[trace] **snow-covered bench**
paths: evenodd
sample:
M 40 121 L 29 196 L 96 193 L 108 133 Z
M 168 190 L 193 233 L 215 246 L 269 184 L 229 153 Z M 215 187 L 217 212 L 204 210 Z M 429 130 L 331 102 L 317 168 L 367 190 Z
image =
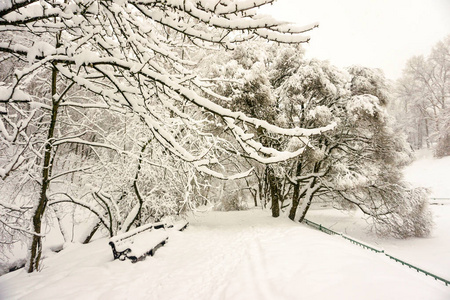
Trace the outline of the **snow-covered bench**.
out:
M 190 224 L 186 221 L 181 221 L 173 224 L 156 223 L 144 225 L 124 233 L 111 238 L 109 244 L 111 246 L 114 258 L 124 261 L 126 258 L 130 259 L 133 263 L 142 260 L 149 255 L 153 256 L 157 249 L 161 247 L 167 243 L 170 231 L 177 230 L 182 231 Z
M 182 231 L 188 227 L 189 223 L 187 221 L 183 220 L 180 221 L 176 222 L 175 222 L 172 224 L 166 225 L 166 228 L 178 231 Z

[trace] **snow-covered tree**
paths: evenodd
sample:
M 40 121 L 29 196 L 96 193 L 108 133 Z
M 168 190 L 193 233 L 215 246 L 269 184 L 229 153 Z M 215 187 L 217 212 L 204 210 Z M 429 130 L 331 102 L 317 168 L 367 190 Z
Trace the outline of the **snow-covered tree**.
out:
M 23 145 L 36 155 L 31 159 L 40 170 L 35 180 L 39 186 L 39 194 L 33 202 L 33 221 L 28 231 L 32 233 L 28 272 L 39 269 L 42 244 L 42 219 L 49 203 L 49 191 L 53 180 L 76 170 L 67 171 L 63 174 L 52 174 L 58 151 L 63 144 L 85 145 L 91 148 L 115 148 L 104 141 L 93 141 L 80 131 L 61 131 L 60 117 L 66 107 L 88 110 L 108 110 L 134 114 L 146 125 L 152 136 L 171 156 L 194 166 L 197 171 L 223 178 L 228 175 L 213 170 L 219 168 L 216 150 L 220 144 L 205 124 L 216 118 L 225 125 L 244 155 L 263 163 L 281 161 L 299 155 L 301 151 L 290 152 L 265 146 L 245 131 L 250 127 L 261 128 L 275 134 L 307 137 L 334 128 L 334 123 L 312 129 L 278 127 L 258 118 L 225 108 L 210 99 L 222 97 L 210 91 L 204 81 L 200 80 L 192 70 L 194 64 L 192 50 L 200 46 L 219 46 L 229 49 L 242 42 L 257 38 L 282 43 L 301 43 L 309 40 L 304 34 L 315 26 L 298 27 L 257 14 L 256 8 L 274 1 L 270 0 L 242 1 L 207 1 L 203 0 L 169 1 L 102 0 L 60 1 L 15 0 L 3 2 L 0 6 L 0 32 L 3 38 L 0 44 L 0 52 L 24 62 L 15 71 L 13 77 L 3 83 L 1 96 L 3 124 L 14 116 L 8 112 L 24 100 L 33 110 L 29 114 L 18 111 L 20 117 L 3 126 L 2 135 L 14 148 L 17 141 L 8 130 L 24 132 L 27 127 L 27 115 L 41 117 L 39 132 L 44 135 L 36 152 L 27 143 Z M 11 150 L 1 167 L 2 178 L 24 160 L 20 146 L 17 150 Z M 28 84 L 35 82 L 38 77 L 47 78 L 48 91 L 42 96 L 35 95 L 33 90 L 27 90 Z M 191 147 L 183 141 L 189 131 L 191 144 L 198 145 L 195 140 L 207 141 L 210 147 Z M 178 130 L 181 122 L 183 129 Z
M 448 132 L 450 96 L 450 35 L 436 44 L 428 57 L 420 56 L 413 57 L 407 61 L 402 77 L 397 81 L 397 99 L 392 108 L 401 127 L 407 132 L 409 141 L 415 149 L 419 149 L 423 147 L 434 148 L 436 156 L 444 156 L 450 153 L 450 140 Z
M 132 226 L 136 226 L 151 222 L 157 222 L 166 216 L 175 216 L 193 207 L 201 198 L 199 191 L 202 186 L 201 177 L 191 165 L 175 158 L 158 143 L 153 138 L 147 127 L 134 115 L 124 115 L 118 114 L 113 118 L 109 117 L 109 122 L 113 121 L 106 132 L 105 140 L 115 147 L 114 151 L 104 148 L 94 150 L 95 155 L 88 158 L 84 164 L 91 166 L 87 172 L 75 174 L 76 180 L 70 183 L 64 183 L 64 191 L 57 189 L 49 195 L 49 205 L 53 207 L 69 203 L 77 205 L 86 209 L 95 216 L 92 224 L 93 230 L 97 230 L 99 225 L 107 229 L 108 235 L 112 236 L 120 232 L 127 232 Z M 190 144 L 187 148 L 197 147 L 187 134 L 184 138 L 183 144 Z M 182 123 L 179 123 L 178 131 L 182 131 Z M 68 161 L 77 161 L 69 156 Z M 75 154 L 71 152 L 68 156 Z M 83 235 L 82 240 L 86 240 Z
M 273 95 L 273 86 L 269 79 L 274 57 L 278 51 L 279 45 L 256 42 L 250 42 L 238 46 L 235 50 L 227 55 L 222 53 L 211 53 L 204 59 L 200 68 L 204 75 L 209 74 L 214 80 L 215 91 L 230 98 L 221 102 L 223 106 L 236 109 L 243 112 L 249 116 L 261 119 L 277 125 L 281 125 L 279 118 L 281 114 L 277 100 Z M 280 210 L 280 205 L 283 201 L 283 172 L 278 172 L 278 168 L 269 157 L 264 161 L 270 164 L 265 164 L 247 155 L 242 155 L 241 159 L 235 163 L 253 168 L 253 176 L 257 182 L 257 188 L 250 189 L 257 205 L 258 199 L 265 206 L 270 203 L 273 217 L 279 216 Z M 262 146 L 280 150 L 284 149 L 288 145 L 280 143 L 284 138 L 261 127 L 257 128 L 248 127 L 246 132 L 255 136 L 256 140 L 260 142 Z M 235 144 L 236 152 L 242 151 L 240 144 Z
M 290 214 L 291 220 L 299 216 L 300 222 L 305 217 L 311 203 L 317 198 L 324 198 L 341 208 L 356 207 L 373 220 L 376 231 L 402 237 L 428 235 L 430 228 L 430 215 L 426 208 L 426 196 L 421 192 L 411 190 L 402 182 L 400 168 L 409 161 L 408 148 L 404 139 L 393 131 L 392 122 L 386 110 L 386 106 L 389 100 L 389 90 L 383 75 L 376 70 L 360 67 L 351 67 L 347 72 L 339 70 L 325 63 L 313 60 L 304 62 L 290 78 L 281 86 L 280 95 L 284 100 L 288 109 L 286 119 L 303 127 L 313 127 L 337 119 L 338 126 L 333 130 L 308 141 L 306 149 L 292 168 L 290 179 L 295 186 Z

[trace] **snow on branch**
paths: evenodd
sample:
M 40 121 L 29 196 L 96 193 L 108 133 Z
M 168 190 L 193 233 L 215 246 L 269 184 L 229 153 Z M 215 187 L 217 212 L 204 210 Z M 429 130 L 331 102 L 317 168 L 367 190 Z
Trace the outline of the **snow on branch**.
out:
M 227 180 L 232 180 L 241 179 L 249 176 L 254 170 L 254 168 L 252 168 L 246 171 L 228 176 L 225 175 L 219 172 L 214 171 L 207 167 L 208 166 L 202 165 L 194 164 L 197 170 L 198 171 L 212 176 L 218 179 Z
M 317 135 L 334 128 L 337 123 L 332 123 L 326 126 L 312 129 L 298 128 L 282 128 L 271 124 L 266 121 L 246 116 L 244 113 L 231 111 L 198 94 L 193 90 L 181 84 L 171 76 L 158 73 L 147 66 L 143 66 L 136 72 L 152 82 L 156 82 L 167 88 L 166 94 L 180 96 L 184 99 L 216 115 L 226 119 L 226 123 L 240 143 L 250 146 L 245 148 L 252 158 L 265 163 L 272 163 L 288 159 L 299 155 L 304 150 L 298 150 L 294 152 L 280 152 L 271 148 L 264 147 L 259 143 L 246 136 L 243 129 L 238 126 L 236 121 L 241 121 L 256 128 L 260 127 L 274 133 L 289 136 L 307 137 L 313 135 Z M 102 94 L 105 98 L 129 107 L 135 112 L 148 124 L 158 141 L 182 159 L 191 162 L 201 160 L 204 154 L 194 157 L 182 147 L 170 133 L 165 130 L 158 120 L 162 121 L 163 117 L 158 117 L 155 112 L 145 105 L 145 100 L 141 98 L 141 89 L 129 85 L 125 86 L 110 72 L 103 66 L 112 66 L 129 72 L 134 66 L 133 62 L 129 62 L 113 57 L 101 58 L 103 57 L 89 56 L 82 64 L 92 66 L 106 77 L 115 87 L 114 89 L 106 90 L 96 86 L 81 76 L 74 74 L 62 66 L 58 66 L 61 73 L 71 79 L 95 93 Z M 273 158 L 263 158 L 256 153 L 261 152 Z M 187 119 L 188 115 L 182 115 L 175 109 L 171 110 Z M 175 94 L 168 94 L 168 90 Z
M 315 28 L 318 24 L 313 24 L 301 27 L 290 26 L 287 22 L 280 22 L 270 16 L 253 13 L 245 14 L 244 12 L 272 2 L 274 1 L 231 1 L 226 4 L 220 2 L 196 1 L 146 1 L 139 0 L 128 2 L 135 6 L 142 14 L 166 27 L 168 27 L 191 38 L 229 46 L 229 33 L 247 31 L 253 32 L 254 36 L 260 36 L 268 40 L 283 43 L 298 43 L 307 42 L 310 38 L 300 35 Z M 214 31 L 197 30 L 198 23 L 202 23 L 207 26 L 214 29 Z M 220 29 L 224 30 L 220 34 Z
M 80 138 L 62 138 L 64 139 L 60 139 L 52 143 L 53 146 L 55 146 L 68 143 L 79 144 L 87 145 L 93 147 L 99 147 L 106 148 L 120 152 L 121 150 L 116 147 L 112 145 L 101 143 L 89 141 L 84 140 Z
M 31 101 L 31 96 L 26 92 L 21 90 L 21 89 L 11 86 L 5 87 L 7 86 L 0 86 L 0 103 L 3 102 L 3 103 L 10 102 L 27 102 Z
M 7 223 L 3 221 L 0 218 L 0 223 L 4 225 L 6 227 L 10 229 L 15 231 L 19 231 L 28 235 L 35 236 L 45 237 L 45 234 L 43 234 L 37 233 L 25 228 Z
M 305 137 L 321 134 L 336 127 L 335 122 L 319 128 L 283 128 L 262 120 L 248 116 L 242 112 L 227 109 L 210 99 L 225 99 L 204 86 L 191 69 L 196 64 L 184 57 L 185 50 L 192 46 L 216 44 L 230 49 L 236 42 L 257 38 L 275 42 L 296 44 L 306 42 L 309 38 L 303 35 L 318 25 L 297 26 L 257 13 L 257 8 L 273 2 L 273 0 L 255 0 L 247 1 L 219 0 L 215 1 L 199 0 L 130 0 L 126 1 L 106 0 L 51 2 L 29 0 L 12 2 L 0 8 L 0 31 L 13 27 L 29 30 L 33 34 L 41 35 L 45 33 L 59 36 L 60 42 L 52 45 L 44 40 L 36 41 L 30 45 L 23 41 L 14 39 L 0 43 L 0 51 L 26 58 L 30 65 L 16 71 L 15 87 L 26 77 L 41 69 L 55 68 L 62 77 L 97 96 L 101 104 L 83 102 L 60 103 L 66 106 L 72 105 L 80 107 L 125 109 L 139 116 L 147 125 L 159 143 L 173 154 L 187 162 L 195 162 L 197 169 L 213 174 L 206 166 L 216 163 L 209 149 L 193 152 L 180 142 L 179 137 L 174 135 L 172 127 L 175 123 L 167 118 L 167 111 L 200 137 L 205 135 L 200 128 L 202 121 L 197 120 L 192 111 L 180 110 L 178 104 L 187 103 L 197 107 L 196 111 L 208 112 L 222 120 L 249 157 L 264 163 L 272 163 L 285 160 L 299 155 L 304 148 L 293 151 L 279 151 L 269 147 L 265 147 L 252 136 L 246 134 L 246 126 L 261 128 L 278 135 Z M 54 146 L 64 143 L 79 143 L 97 147 L 115 148 L 103 144 L 88 142 L 78 139 L 65 139 L 53 142 Z M 155 110 L 151 101 L 159 101 L 166 111 Z M 7 98 L 0 100 L 8 102 L 20 96 L 17 88 L 17 96 L 13 93 Z
M 3 210 L 4 209 L 12 211 L 17 211 L 22 212 L 31 209 L 31 207 L 23 206 L 19 206 L 12 203 L 8 203 L 2 200 L 0 200 L 0 208 L 1 206 Z
M 14 0 L 16 1 L 10 0 L 5 0 L 0 3 L 0 18 L 14 11 L 18 10 L 31 4 L 34 3 L 38 2 L 38 0 Z
M 65 198 L 55 199 L 49 201 L 48 204 L 50 206 L 55 205 L 59 203 L 72 203 L 85 208 L 92 212 L 93 213 L 98 217 L 100 221 L 105 227 L 105 228 L 109 228 L 108 224 L 108 220 L 104 218 L 102 213 L 94 206 L 87 202 L 85 202 L 79 199 L 75 199 L 66 193 L 55 193 L 51 196 L 59 196 L 57 195 L 65 196 Z
M 49 181 L 55 180 L 57 178 L 70 174 L 77 172 L 79 172 L 91 169 L 94 166 L 88 166 L 84 167 L 81 167 L 79 168 L 66 171 L 60 173 L 52 176 L 52 177 L 49 178 Z
M 323 127 L 311 129 L 301 128 L 282 128 L 271 124 L 266 121 L 250 117 L 241 112 L 235 112 L 229 109 L 224 108 L 210 100 L 201 96 L 191 89 L 178 83 L 169 76 L 156 72 L 147 67 L 142 67 L 139 73 L 152 81 L 155 81 L 163 85 L 189 101 L 217 115 L 245 122 L 254 125 L 256 128 L 261 127 L 274 133 L 289 136 L 307 136 L 320 134 L 326 131 L 331 130 L 336 126 L 335 122 Z M 102 65 L 108 65 L 120 68 L 126 70 L 131 70 L 134 65 L 132 62 L 124 61 L 114 57 L 106 58 L 96 58 L 92 57 L 85 60 L 84 64 L 93 66 Z M 130 97 L 122 97 L 124 104 L 130 105 L 133 110 L 141 113 L 143 108 L 143 103 L 135 100 L 130 100 Z M 60 71 L 73 79 L 85 80 L 61 68 Z M 130 87 L 127 87 L 127 93 L 139 93 L 138 89 Z M 113 93 L 110 98 L 113 99 L 119 99 L 117 93 Z M 92 91 L 99 91 L 91 84 L 88 88 L 92 87 Z M 108 77 L 112 81 L 116 77 Z M 58 60 L 58 55 L 54 60 Z M 86 80 L 84 83 L 89 84 Z
M 207 12 L 212 12 L 218 15 L 230 15 L 234 14 L 241 13 L 275 2 L 275 0 L 243 0 L 239 1 L 233 0 L 217 0 L 219 1 L 203 0 L 177 1 L 176 0 L 168 1 L 146 1 L 148 2 L 161 3 L 165 2 L 167 6 L 174 7 L 188 11 L 194 9 L 201 10 Z
M 317 173 L 311 173 L 306 175 L 300 176 L 287 176 L 288 180 L 292 183 L 294 184 L 298 184 L 299 182 L 303 182 L 310 179 L 314 177 L 322 177 L 326 175 L 326 172 L 321 172 Z

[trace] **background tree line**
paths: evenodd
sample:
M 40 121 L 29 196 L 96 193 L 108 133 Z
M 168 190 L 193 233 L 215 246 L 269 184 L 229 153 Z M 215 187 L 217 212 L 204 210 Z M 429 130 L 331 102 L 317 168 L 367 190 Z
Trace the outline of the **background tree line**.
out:
M 435 156 L 440 157 L 450 155 L 450 66 L 450 35 L 435 45 L 428 56 L 421 55 L 413 57 L 408 60 L 404 69 L 403 74 L 396 84 L 396 100 L 392 108 L 400 127 L 406 131 L 408 137 L 408 141 L 414 149 L 429 148 L 434 150 Z

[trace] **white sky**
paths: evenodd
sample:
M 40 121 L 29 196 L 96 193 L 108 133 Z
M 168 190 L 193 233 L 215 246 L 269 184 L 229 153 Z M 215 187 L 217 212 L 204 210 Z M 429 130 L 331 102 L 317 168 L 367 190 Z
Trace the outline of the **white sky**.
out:
M 411 56 L 423 54 L 427 56 L 433 45 L 450 33 L 450 0 L 278 0 L 275 4 L 263 9 L 263 13 L 268 13 L 281 20 L 292 21 L 300 25 L 304 25 L 319 21 L 320 27 L 309 33 L 311 40 L 305 47 L 307 57 L 313 57 L 330 60 L 330 62 L 340 67 L 358 64 L 370 67 L 383 69 L 388 78 L 395 79 L 400 76 L 405 63 Z

